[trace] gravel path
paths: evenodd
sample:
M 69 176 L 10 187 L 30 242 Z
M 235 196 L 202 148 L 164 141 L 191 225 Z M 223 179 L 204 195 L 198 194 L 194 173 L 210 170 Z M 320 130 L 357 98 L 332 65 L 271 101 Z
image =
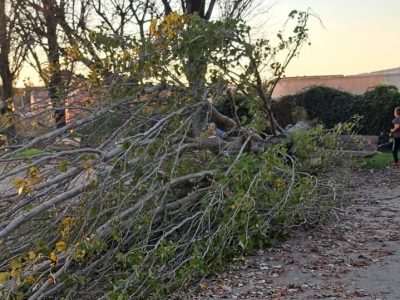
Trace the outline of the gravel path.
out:
M 360 172 L 354 174 L 360 184 L 356 189 L 353 198 L 339 222 L 335 222 L 306 232 L 296 232 L 294 237 L 279 247 L 269 249 L 254 256 L 247 257 L 243 263 L 230 265 L 225 272 L 202 281 L 197 296 L 187 296 L 193 299 L 391 299 L 400 299 L 400 174 L 389 168 L 375 172 Z

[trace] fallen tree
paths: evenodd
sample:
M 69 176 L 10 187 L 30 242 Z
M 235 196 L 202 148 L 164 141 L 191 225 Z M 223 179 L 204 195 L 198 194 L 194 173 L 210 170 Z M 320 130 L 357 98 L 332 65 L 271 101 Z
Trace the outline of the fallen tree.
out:
M 6 153 L 0 160 L 4 168 L 0 176 L 1 180 L 12 178 L 12 189 L 1 195 L 0 247 L 2 276 L 8 277 L 1 295 L 15 295 L 22 291 L 33 300 L 62 292 L 66 297 L 94 297 L 124 295 L 141 298 L 168 293 L 184 286 L 217 267 L 233 256 L 267 244 L 271 237 L 295 225 L 317 222 L 322 198 L 331 196 L 327 183 L 299 170 L 301 166 L 288 155 L 282 137 L 262 138 L 254 131 L 242 128 L 233 136 L 223 139 L 216 137 L 193 138 L 188 136 L 191 118 L 201 103 L 190 103 L 177 109 L 170 102 L 170 109 L 162 114 L 137 114 L 150 104 L 124 99 L 107 114 L 115 114 L 124 119 L 123 124 L 93 148 L 84 148 L 54 152 L 46 152 L 27 158 L 14 158 L 25 146 Z M 27 143 L 32 147 L 38 143 L 51 145 L 53 133 L 48 133 L 45 138 L 37 138 Z M 77 131 L 95 116 L 91 116 L 72 125 Z M 174 102 L 179 96 L 173 93 L 168 101 Z
M 2 147 L 0 183 L 3 188 L 0 197 L 0 296 L 6 298 L 25 297 L 29 299 L 53 298 L 57 295 L 72 299 L 87 298 L 102 298 L 117 299 L 161 297 L 183 289 L 202 276 L 224 265 L 226 261 L 269 243 L 272 238 L 278 238 L 294 226 L 318 221 L 321 211 L 332 199 L 332 183 L 306 173 L 307 160 L 324 141 L 322 131 L 295 138 L 294 152 L 298 151 L 296 160 L 289 155 L 284 135 L 274 135 L 280 126 L 270 125 L 275 120 L 269 119 L 271 135 L 261 134 L 254 126 L 243 127 L 239 119 L 226 117 L 214 108 L 213 100 L 225 95 L 231 98 L 224 84 L 206 84 L 196 93 L 171 74 L 167 93 L 161 94 L 161 85 L 152 85 L 147 91 L 142 84 L 121 82 L 93 92 L 98 107 L 85 117 L 29 140 L 22 140 Z M 230 74 L 230 79 L 237 83 L 237 88 L 250 97 L 262 118 L 268 118 L 270 88 L 276 84 L 274 80 L 263 88 L 258 71 L 251 82 L 249 72 L 245 77 Z M 60 141 L 60 134 L 63 139 L 81 137 L 82 148 L 54 151 L 54 144 Z M 245 46 L 242 50 L 253 58 L 248 72 L 253 71 L 262 57 L 257 49 Z M 223 122 L 227 131 L 223 137 L 218 137 L 206 127 L 211 122 Z M 300 35 L 297 40 L 290 40 L 297 45 L 289 54 L 291 58 L 306 37 Z M 26 157 L 22 155 L 27 149 L 40 148 L 40 153 Z M 223 64 L 219 65 L 222 73 L 229 77 L 225 59 Z M 202 132 L 193 134 L 192 126 L 201 124 Z M 158 65 L 159 71 L 171 72 L 168 66 Z M 284 70 L 279 65 L 275 70 L 278 78 Z M 111 119 L 116 124 L 114 128 L 104 127 Z M 244 45 L 235 37 L 239 49 Z M 198 116 L 206 116 L 198 123 Z M 214 61 L 216 66 L 222 61 Z

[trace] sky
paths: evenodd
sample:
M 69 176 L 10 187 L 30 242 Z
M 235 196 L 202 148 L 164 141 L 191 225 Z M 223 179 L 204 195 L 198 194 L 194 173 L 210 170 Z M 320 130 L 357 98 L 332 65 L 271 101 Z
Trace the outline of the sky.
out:
M 253 16 L 252 22 L 258 31 L 265 35 L 274 33 L 292 9 L 303 10 L 311 9 L 317 17 L 311 17 L 309 25 L 309 33 L 311 46 L 305 45 L 302 49 L 299 57 L 294 58 L 286 70 L 286 76 L 333 75 L 337 74 L 350 75 L 400 67 L 400 0 L 272 0 L 268 2 L 264 1 L 269 9 L 263 14 Z M 32 68 L 26 67 L 21 74 L 18 84 L 21 86 L 24 78 L 29 77 L 32 82 L 36 84 L 38 76 L 33 72 Z
M 319 17 L 310 19 L 309 33 L 311 46 L 304 46 L 299 57 L 293 60 L 286 71 L 287 76 L 331 75 L 336 74 L 350 75 L 400 67 L 400 0 L 278 0 L 268 13 L 277 21 L 293 9 L 302 10 L 310 9 Z

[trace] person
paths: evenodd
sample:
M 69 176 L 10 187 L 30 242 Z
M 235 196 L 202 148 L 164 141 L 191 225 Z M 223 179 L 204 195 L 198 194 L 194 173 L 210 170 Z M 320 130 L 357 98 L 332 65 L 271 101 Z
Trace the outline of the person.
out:
M 208 124 L 208 132 L 211 134 L 207 137 L 210 139 L 218 138 L 219 139 L 223 139 L 227 133 L 222 130 L 218 128 L 214 122 L 212 122 Z M 230 152 L 226 150 L 223 150 L 222 153 L 225 157 L 229 157 L 230 156 Z
M 391 135 L 393 139 L 392 152 L 394 161 L 393 163 L 393 167 L 398 168 L 400 167 L 400 165 L 398 157 L 398 152 L 400 145 L 400 107 L 396 107 L 394 110 L 394 117 L 395 117 L 392 122 L 392 127 L 390 131 Z
M 209 138 L 216 138 L 214 137 L 220 138 L 224 138 L 226 134 L 227 133 L 220 129 L 219 129 L 214 122 L 212 122 L 208 124 L 208 131 L 209 131 L 211 135 L 210 134 Z

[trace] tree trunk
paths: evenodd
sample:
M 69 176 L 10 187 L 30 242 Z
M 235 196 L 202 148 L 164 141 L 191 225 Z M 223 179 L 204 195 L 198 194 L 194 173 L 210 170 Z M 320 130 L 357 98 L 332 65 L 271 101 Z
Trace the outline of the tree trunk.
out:
M 205 17 L 205 0 L 186 0 L 186 13 L 189 14 L 197 13 L 199 16 L 200 17 L 204 19 Z
M 188 56 L 187 61 L 185 68 L 185 74 L 188 81 L 190 90 L 193 96 L 201 101 L 207 100 L 202 98 L 204 98 L 206 91 L 206 80 L 207 62 L 203 54 L 199 57 L 198 55 L 192 55 L 189 52 Z M 207 123 L 207 106 L 203 106 L 193 115 L 192 124 L 192 128 L 191 135 L 194 137 L 198 137 L 201 133 L 205 124 Z
M 60 65 L 60 50 L 57 38 L 57 28 L 58 24 L 56 7 L 53 0 L 43 0 L 43 11 L 46 24 L 46 36 L 48 43 L 48 53 L 47 53 L 50 71 L 49 96 L 53 104 L 56 108 L 54 114 L 56 126 L 58 128 L 64 127 L 66 125 L 64 101 L 62 90 L 63 89 L 62 85 Z
M 5 104 L 2 110 L 2 114 L 9 110 L 8 106 L 6 105 L 6 101 L 13 97 L 13 93 L 12 82 L 13 80 L 10 68 L 9 56 L 10 52 L 10 41 L 7 32 L 7 18 L 5 12 L 5 0 L 0 0 L 0 74 L 2 81 L 2 98 Z
M 207 60 L 204 53 L 199 53 L 196 51 L 189 51 L 187 55 L 187 59 L 185 63 L 185 75 L 189 83 L 190 90 L 195 97 L 203 100 L 204 95 L 205 91 L 206 81 L 207 64 Z M 192 124 L 192 137 L 198 137 L 202 131 L 204 126 L 207 121 L 207 116 L 206 107 L 202 107 L 193 115 Z M 199 17 L 205 19 L 205 0 L 186 0 L 185 3 L 186 14 L 198 14 Z M 192 47 L 196 48 L 195 43 Z
M 6 128 L 5 133 L 9 136 L 15 136 L 15 129 L 12 118 L 12 108 L 13 86 L 13 78 L 12 74 L 10 70 L 10 63 L 9 59 L 10 51 L 10 38 L 7 32 L 8 24 L 7 18 L 5 10 L 5 0 L 0 0 L 0 75 L 2 82 L 2 96 L 3 104 L 0 108 L 0 115 L 9 114 Z

